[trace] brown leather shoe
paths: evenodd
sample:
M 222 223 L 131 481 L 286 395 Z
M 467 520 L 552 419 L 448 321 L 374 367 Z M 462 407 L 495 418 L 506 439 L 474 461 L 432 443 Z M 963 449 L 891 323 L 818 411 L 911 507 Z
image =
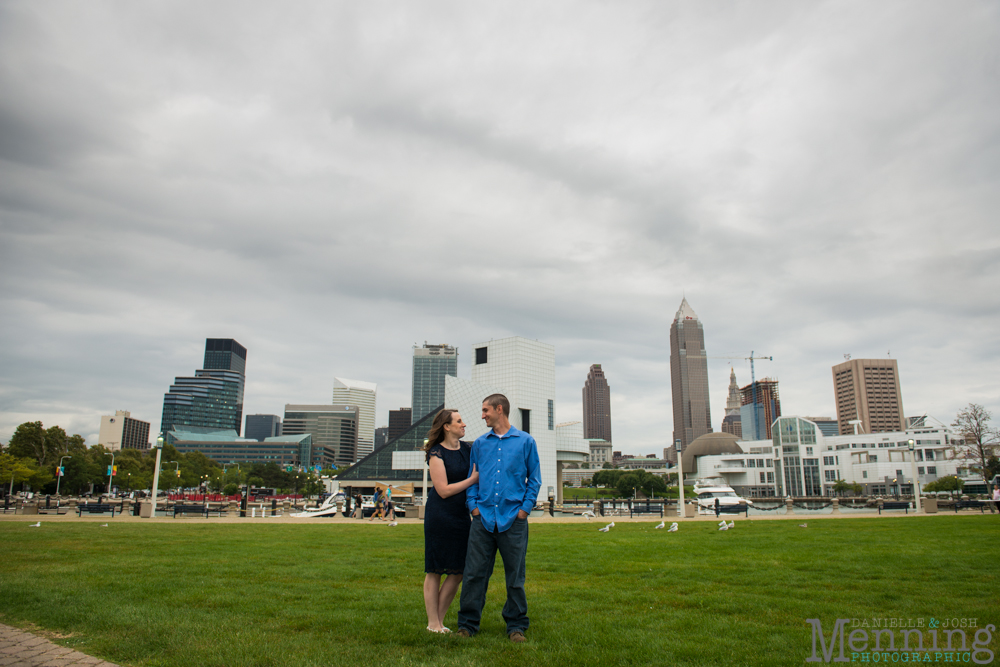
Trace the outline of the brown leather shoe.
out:
M 471 638 L 473 635 L 465 628 L 459 628 L 454 634 L 460 637 L 467 638 Z
M 522 631 L 515 631 L 509 634 L 509 638 L 511 642 L 516 643 L 522 643 L 528 641 Z

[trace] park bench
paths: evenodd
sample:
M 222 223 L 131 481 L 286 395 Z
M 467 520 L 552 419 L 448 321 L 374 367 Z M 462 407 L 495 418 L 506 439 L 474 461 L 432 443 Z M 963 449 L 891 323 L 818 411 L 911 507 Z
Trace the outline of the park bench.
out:
M 649 501 L 641 502 L 635 501 L 631 503 L 630 513 L 630 517 L 638 515 L 647 515 L 658 516 L 663 519 L 664 513 L 664 506 L 662 502 L 656 502 L 650 503 Z
M 981 513 L 984 513 L 984 509 L 986 505 L 985 501 L 975 500 L 959 500 L 954 503 L 954 509 L 956 513 L 961 509 L 969 508 L 973 509 L 977 508 L 981 510 Z
M 204 505 L 191 505 L 177 504 L 173 506 L 173 517 L 176 518 L 178 514 L 199 514 L 207 518 L 209 513 L 208 507 Z
M 885 501 L 879 505 L 879 515 L 884 510 L 894 510 L 903 509 L 907 515 L 911 504 L 907 501 Z
M 745 503 L 741 503 L 736 505 L 722 505 L 718 503 L 718 499 L 716 499 L 716 504 L 714 508 L 717 518 L 721 514 L 744 514 L 748 519 L 748 513 L 749 505 Z
M 111 512 L 113 518 L 116 508 L 114 505 L 101 503 L 82 503 L 77 506 L 78 516 L 82 516 L 85 511 L 90 514 Z

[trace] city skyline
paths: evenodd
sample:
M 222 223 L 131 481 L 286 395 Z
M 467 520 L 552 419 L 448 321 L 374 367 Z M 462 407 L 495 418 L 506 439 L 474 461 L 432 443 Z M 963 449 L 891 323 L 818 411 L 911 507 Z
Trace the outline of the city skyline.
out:
M 673 439 L 668 334 L 676 304 L 689 295 L 703 323 L 711 356 L 769 356 L 755 372 L 780 380 L 784 415 L 837 415 L 830 369 L 845 356 L 898 360 L 908 414 L 929 414 L 947 423 L 970 401 L 1000 416 L 1000 295 L 1000 231 L 994 219 L 1000 199 L 999 90 L 989 65 L 1000 57 L 1000 12 L 995 5 L 885 2 L 870 6 L 825 2 L 716 7 L 670 3 L 542 5 L 484 12 L 477 7 L 306 6 L 277 22 L 265 6 L 211 6 L 193 15 L 179 7 L 0 4 L 0 56 L 9 66 L 0 76 L 0 308 L 0 442 L 25 420 L 57 424 L 96 443 L 101 417 L 125 409 L 158 432 L 164 390 L 198 366 L 205 337 L 235 338 L 251 352 L 242 414 L 283 414 L 283 405 L 328 403 L 333 376 L 378 382 L 376 419 L 410 403 L 413 345 L 444 340 L 466 353 L 478 342 L 514 336 L 544 341 L 557 349 L 555 397 L 562 421 L 581 420 L 580 381 L 598 361 L 612 381 L 615 448 L 632 453 L 661 451 Z M 724 414 L 729 361 L 707 360 L 714 429 Z M 750 381 L 749 363 L 734 362 L 741 385 Z M 472 433 L 484 428 L 478 415 L 464 415 Z

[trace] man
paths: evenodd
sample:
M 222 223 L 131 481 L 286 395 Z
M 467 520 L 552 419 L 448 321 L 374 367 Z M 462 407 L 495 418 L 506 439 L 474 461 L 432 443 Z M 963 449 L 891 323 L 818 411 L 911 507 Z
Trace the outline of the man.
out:
M 479 481 L 466 489 L 466 503 L 473 517 L 458 616 L 458 635 L 470 637 L 478 633 L 490 577 L 494 568 L 496 552 L 499 551 L 504 564 L 507 598 L 502 613 L 510 641 L 517 643 L 526 641 L 525 634 L 529 624 L 524 586 L 525 578 L 525 558 L 528 540 L 528 514 L 534 506 L 541 484 L 540 465 L 536 442 L 531 435 L 515 428 L 509 423 L 510 403 L 504 395 L 495 394 L 486 398 L 482 405 L 482 417 L 491 430 L 473 443 L 470 459 L 470 474 L 475 467 L 479 472 Z

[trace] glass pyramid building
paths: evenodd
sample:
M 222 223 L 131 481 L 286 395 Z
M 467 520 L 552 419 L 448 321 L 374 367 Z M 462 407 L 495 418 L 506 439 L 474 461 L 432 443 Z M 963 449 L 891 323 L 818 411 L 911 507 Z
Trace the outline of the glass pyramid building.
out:
M 392 454 L 397 451 L 404 452 L 417 451 L 421 449 L 434 418 L 445 406 L 440 405 L 419 420 L 398 436 L 359 461 L 337 477 L 338 481 L 342 484 L 353 481 L 422 481 L 422 470 L 393 470 L 392 465 Z

